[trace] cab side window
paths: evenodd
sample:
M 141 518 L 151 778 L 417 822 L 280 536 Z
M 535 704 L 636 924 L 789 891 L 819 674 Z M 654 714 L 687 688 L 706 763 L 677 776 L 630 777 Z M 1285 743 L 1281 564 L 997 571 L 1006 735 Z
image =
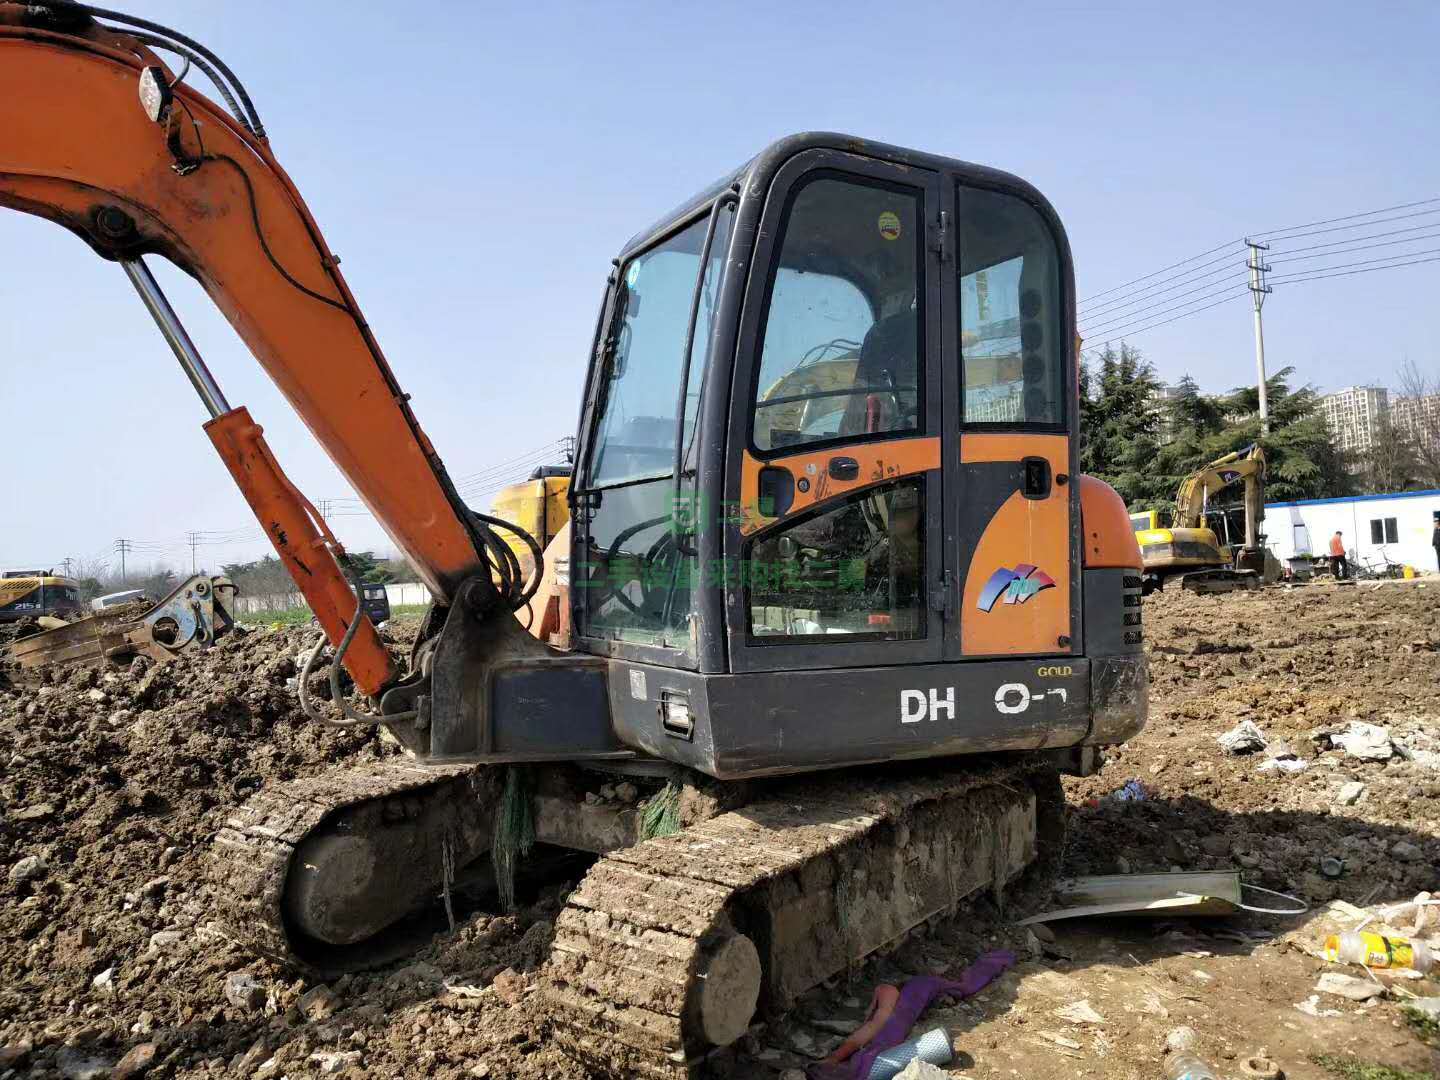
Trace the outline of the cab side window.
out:
M 961 186 L 959 190 L 960 230 L 960 349 L 963 373 L 963 418 L 965 423 L 1057 427 L 1064 424 L 1065 359 L 1070 348 L 1064 332 L 1060 255 L 1055 237 L 1037 208 L 1012 195 Z

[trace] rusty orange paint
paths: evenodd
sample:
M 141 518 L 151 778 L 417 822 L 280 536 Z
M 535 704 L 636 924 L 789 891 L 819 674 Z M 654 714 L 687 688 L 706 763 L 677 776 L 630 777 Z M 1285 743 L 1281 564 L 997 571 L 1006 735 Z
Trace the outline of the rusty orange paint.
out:
M 1008 498 L 987 525 L 968 568 L 962 593 L 961 648 L 965 656 L 1046 654 L 1069 650 L 1059 639 L 1072 633 L 1069 503 L 1068 487 L 1056 484 L 1049 499 L 1028 500 L 1018 490 Z M 961 437 L 961 456 L 964 463 L 1017 462 L 1027 457 L 1045 457 L 1055 478 L 1069 472 L 1069 438 L 1063 435 L 966 434 Z M 979 603 L 987 581 L 999 570 L 1013 568 L 1029 563 L 1047 574 L 1054 584 L 1032 594 L 1022 603 L 996 603 L 986 612 Z
M 20 6 L 0 3 L 0 204 L 47 218 L 77 233 L 108 257 L 162 254 L 196 278 L 427 585 L 443 601 L 482 563 L 443 468 L 418 425 L 314 220 L 267 143 L 251 136 L 220 107 L 184 83 L 174 90 L 202 126 L 206 162 L 183 177 L 175 171 L 163 128 L 149 121 L 136 93 L 142 66 L 161 62 L 132 38 L 95 28 L 77 36 L 19 26 Z M 122 239 L 99 234 L 95 211 L 112 206 L 130 216 L 136 228 Z M 181 109 L 179 138 L 186 155 L 199 153 L 194 128 Z
M 571 625 L 570 606 L 571 592 L 569 562 L 571 543 L 571 522 L 567 520 L 544 549 L 541 581 L 534 595 L 525 607 L 516 611 L 516 617 L 531 635 L 543 642 L 567 650 L 571 647 Z
M 807 452 L 760 461 L 747 452 L 742 455 L 741 478 L 741 533 L 749 535 L 780 520 L 799 514 L 826 500 L 873 485 L 941 468 L 941 445 L 938 437 L 910 437 Z M 796 483 L 792 505 L 784 515 L 771 517 L 761 513 L 759 503 L 759 480 L 761 469 L 767 467 L 782 468 L 789 472 Z M 829 475 L 830 461 L 837 458 L 853 458 L 859 465 L 858 475 L 853 480 L 837 480 Z M 799 482 L 802 478 L 808 483 L 808 491 L 800 490 Z
M 284 474 L 265 441 L 262 428 L 253 421 L 247 409 L 241 406 L 206 423 L 205 430 L 267 535 L 282 563 L 306 598 L 314 614 L 332 643 L 338 643 L 356 612 L 358 599 L 331 552 L 337 545 L 321 531 L 319 514 L 315 514 Z M 345 656 L 344 663 L 358 687 L 374 697 L 395 677 L 395 664 L 367 616 L 362 615 L 362 623 Z
M 1082 475 L 1079 479 L 1084 544 L 1083 559 L 1085 568 L 1132 568 L 1139 571 L 1143 568 L 1143 561 L 1124 500 L 1112 487 L 1098 478 Z

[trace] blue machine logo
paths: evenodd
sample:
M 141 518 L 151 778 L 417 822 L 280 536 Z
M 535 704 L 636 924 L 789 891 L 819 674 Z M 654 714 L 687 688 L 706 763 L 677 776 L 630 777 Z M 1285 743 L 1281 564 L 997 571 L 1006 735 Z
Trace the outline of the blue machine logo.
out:
M 1005 604 L 1022 604 L 1041 591 L 1055 586 L 1055 581 L 1046 573 L 1035 566 L 1021 563 L 1013 569 L 1002 567 L 996 570 L 987 581 L 980 595 L 977 605 L 981 611 L 990 612 L 1003 595 Z

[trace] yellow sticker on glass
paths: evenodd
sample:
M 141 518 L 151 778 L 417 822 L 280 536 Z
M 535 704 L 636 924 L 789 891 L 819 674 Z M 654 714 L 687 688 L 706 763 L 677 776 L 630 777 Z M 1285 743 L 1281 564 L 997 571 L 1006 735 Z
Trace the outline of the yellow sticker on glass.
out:
M 878 218 L 878 227 L 881 237 L 889 242 L 899 239 L 901 235 L 901 222 L 899 216 L 891 211 L 883 211 Z

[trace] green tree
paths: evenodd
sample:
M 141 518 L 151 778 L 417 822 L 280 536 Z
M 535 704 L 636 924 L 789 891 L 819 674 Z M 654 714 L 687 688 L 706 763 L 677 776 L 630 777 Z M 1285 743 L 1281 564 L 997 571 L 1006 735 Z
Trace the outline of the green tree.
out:
M 1258 390 L 1252 386 L 1237 388 L 1224 395 L 1201 395 L 1192 380 L 1182 380 L 1182 393 L 1167 403 L 1174 438 L 1160 449 L 1154 466 L 1171 496 L 1186 476 L 1220 457 L 1259 442 L 1267 454 L 1266 501 L 1278 501 L 1351 495 L 1354 486 L 1345 458 L 1321 412 L 1316 391 L 1308 385 L 1292 391 L 1288 382 L 1294 368 L 1286 368 L 1267 379 L 1270 432 L 1262 439 L 1258 408 Z M 1238 501 L 1241 493 L 1237 490 L 1232 501 Z
M 1135 348 L 1123 343 L 1118 350 L 1108 346 L 1097 356 L 1095 365 L 1081 365 L 1081 467 L 1086 473 L 1104 480 L 1117 490 L 1132 509 L 1148 506 L 1164 496 L 1163 487 L 1157 485 L 1152 466 L 1158 449 L 1162 417 L 1155 404 L 1159 384 L 1152 367 Z
M 352 570 L 359 574 L 362 581 L 373 584 L 384 584 L 395 580 L 395 575 L 382 560 L 377 559 L 373 551 L 348 553 L 348 557 Z
M 1417 489 L 1424 486 L 1419 479 L 1423 466 L 1416 442 L 1409 432 L 1396 427 L 1383 412 L 1376 420 L 1371 447 L 1359 454 L 1356 463 L 1358 467 L 1357 475 L 1364 494 L 1378 494 Z

